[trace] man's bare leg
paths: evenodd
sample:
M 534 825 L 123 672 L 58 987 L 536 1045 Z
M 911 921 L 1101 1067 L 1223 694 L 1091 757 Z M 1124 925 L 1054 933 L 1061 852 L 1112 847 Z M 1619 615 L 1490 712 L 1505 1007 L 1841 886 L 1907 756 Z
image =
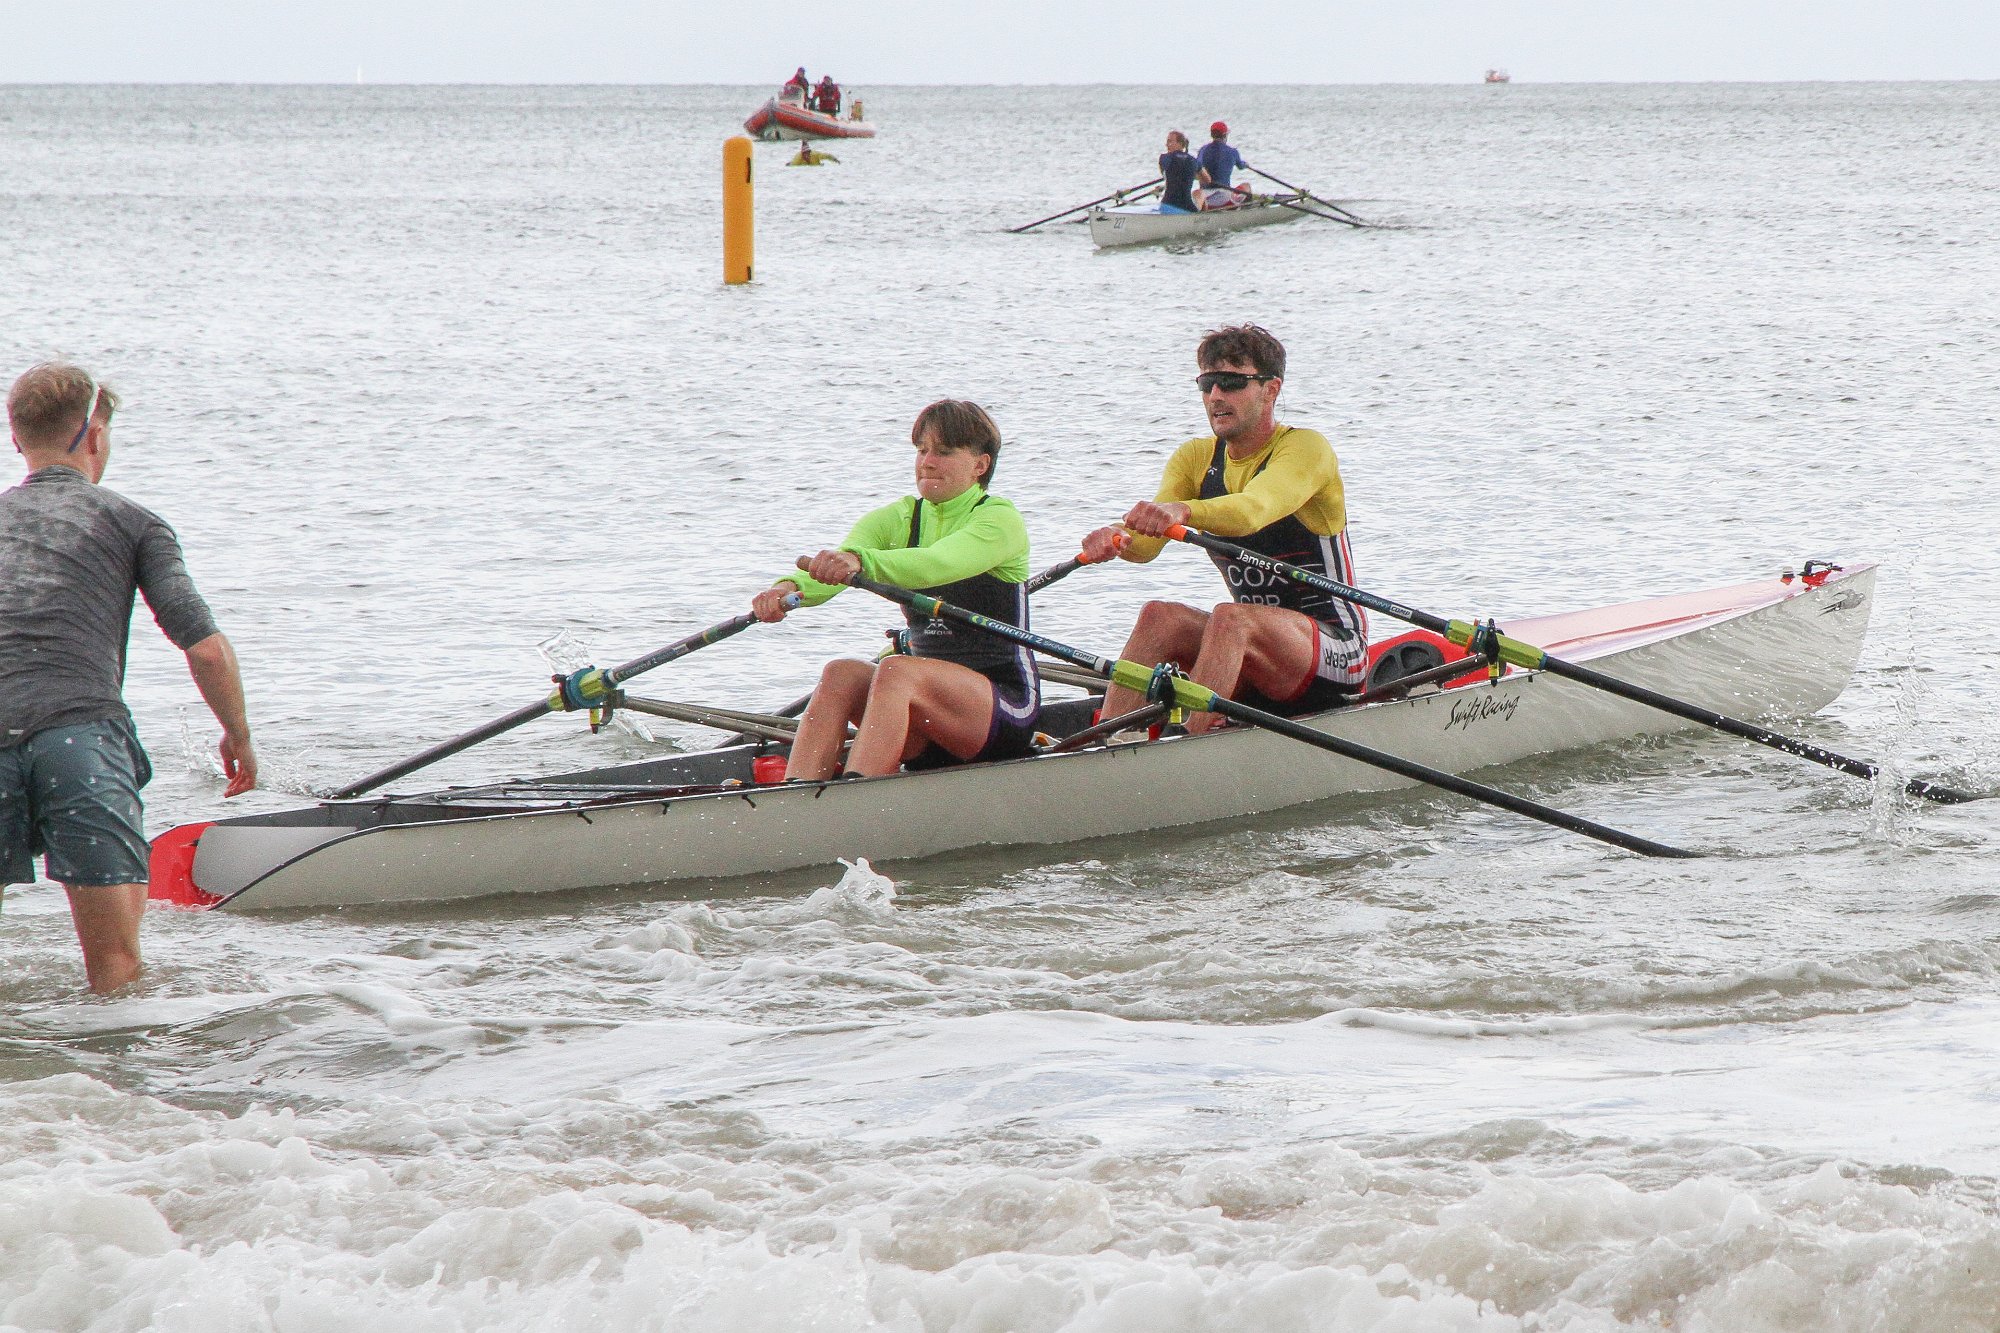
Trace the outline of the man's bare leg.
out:
M 141 921 L 146 908 L 147 884 L 136 883 L 105 886 L 65 886 L 76 933 L 83 951 L 90 990 L 99 993 L 112 992 L 137 979 L 142 970 L 139 938 Z
M 1170 661 L 1185 670 L 1200 656 L 1210 614 L 1178 603 L 1153 601 L 1145 604 L 1120 655 L 1122 659 L 1150 666 Z M 1109 719 L 1139 708 L 1145 701 L 1138 692 L 1114 684 L 1107 691 L 1102 709 L 1103 718 Z
M 1312 620 L 1297 612 L 1273 606 L 1231 603 L 1218 606 L 1210 617 L 1190 678 L 1226 697 L 1233 697 L 1244 683 L 1273 699 L 1291 696 L 1316 670 L 1315 649 L 1317 638 Z M 1204 732 L 1223 723 L 1219 715 L 1204 712 L 1191 715 L 1186 726 L 1192 735 Z

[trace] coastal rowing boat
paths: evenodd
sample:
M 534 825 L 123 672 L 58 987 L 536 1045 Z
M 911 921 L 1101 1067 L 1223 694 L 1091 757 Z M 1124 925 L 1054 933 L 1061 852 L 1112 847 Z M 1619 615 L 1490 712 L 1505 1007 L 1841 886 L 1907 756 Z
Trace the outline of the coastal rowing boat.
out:
M 1189 213 L 1161 213 L 1156 202 L 1092 208 L 1088 215 L 1091 238 L 1099 249 L 1197 238 L 1298 219 L 1308 215 L 1307 210 L 1293 205 L 1298 196 L 1264 197 L 1240 206 Z
M 876 130 L 872 124 L 851 113 L 847 119 L 802 106 L 798 101 L 774 97 L 768 100 L 744 122 L 744 130 L 755 138 L 768 142 L 844 138 L 875 138 Z
M 181 905 L 240 909 L 321 908 L 737 877 L 831 864 L 843 856 L 893 862 L 985 845 L 1042 845 L 1230 819 L 1345 795 L 1409 786 L 1408 779 L 1300 746 L 1268 731 L 1235 729 L 859 780 L 758 787 L 752 761 L 770 745 L 748 744 L 532 779 L 343 801 L 181 827 L 155 842 L 152 897 Z M 1740 716 L 1811 713 L 1836 699 L 1851 677 L 1866 630 L 1875 569 L 1863 565 L 1809 580 L 1773 579 L 1501 624 L 1503 632 L 1612 675 Z M 1455 773 L 1690 725 L 1672 716 L 1543 671 L 1511 671 L 1494 680 L 1470 662 L 1471 676 L 1308 718 L 1312 727 Z M 1087 726 L 1091 699 L 1057 701 L 1045 709 L 1043 726 L 1058 738 Z M 1463 651 L 1421 631 L 1376 645 L 1377 660 L 1420 646 L 1453 660 Z

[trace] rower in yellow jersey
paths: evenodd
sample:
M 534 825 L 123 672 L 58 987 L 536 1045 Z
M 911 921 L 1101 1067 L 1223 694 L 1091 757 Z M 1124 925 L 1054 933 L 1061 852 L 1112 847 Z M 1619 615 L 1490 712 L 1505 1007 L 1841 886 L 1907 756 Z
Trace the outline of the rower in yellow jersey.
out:
M 1344 584 L 1353 584 L 1344 493 L 1332 447 L 1317 431 L 1276 423 L 1275 406 L 1285 375 L 1285 348 L 1268 330 L 1248 324 L 1211 331 L 1198 346 L 1198 383 L 1213 436 L 1188 440 L 1169 458 L 1156 499 L 1135 504 L 1121 523 L 1091 532 L 1081 546 L 1086 559 L 1153 560 L 1176 524 L 1214 533 L 1258 553 L 1312 570 Z M 1232 600 L 1206 612 L 1174 602 L 1147 602 L 1120 656 L 1143 663 L 1175 662 L 1197 682 L 1233 699 L 1286 716 L 1322 711 L 1362 688 L 1367 664 L 1365 617 L 1353 604 L 1223 556 L 1213 556 Z M 1106 718 L 1130 711 L 1144 702 L 1136 692 L 1116 685 L 1107 692 L 1103 711 Z M 1205 712 L 1189 719 L 1189 732 L 1206 731 L 1221 719 Z M 1122 552 L 1115 548 L 1120 534 L 1130 537 Z

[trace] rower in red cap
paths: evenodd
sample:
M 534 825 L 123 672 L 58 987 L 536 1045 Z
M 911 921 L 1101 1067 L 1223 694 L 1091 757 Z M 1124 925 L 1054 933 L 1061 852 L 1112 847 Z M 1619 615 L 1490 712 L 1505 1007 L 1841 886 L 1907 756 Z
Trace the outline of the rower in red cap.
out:
M 1197 154 L 1201 184 L 1213 190 L 1202 197 L 1202 208 L 1231 207 L 1248 193 L 1247 187 L 1231 187 L 1231 175 L 1236 168 L 1249 169 L 1237 149 L 1227 142 L 1229 127 L 1225 122 L 1218 120 L 1210 125 L 1211 140 Z

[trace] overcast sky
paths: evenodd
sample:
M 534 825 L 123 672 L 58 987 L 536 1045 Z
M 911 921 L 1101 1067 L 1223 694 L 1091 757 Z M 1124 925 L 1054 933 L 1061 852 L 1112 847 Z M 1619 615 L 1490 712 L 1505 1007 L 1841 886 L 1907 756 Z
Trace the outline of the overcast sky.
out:
M 2000 78 L 2000 0 L 1211 0 L 1013 0 L 869 0 L 813 5 L 607 0 L 0 0 L 0 82 L 354 82 L 358 68 L 366 82 L 621 83 L 774 83 L 801 62 L 851 83 L 1455 83 L 1477 80 L 1488 66 L 1506 66 L 1519 82 L 1769 80 L 1944 80 Z

